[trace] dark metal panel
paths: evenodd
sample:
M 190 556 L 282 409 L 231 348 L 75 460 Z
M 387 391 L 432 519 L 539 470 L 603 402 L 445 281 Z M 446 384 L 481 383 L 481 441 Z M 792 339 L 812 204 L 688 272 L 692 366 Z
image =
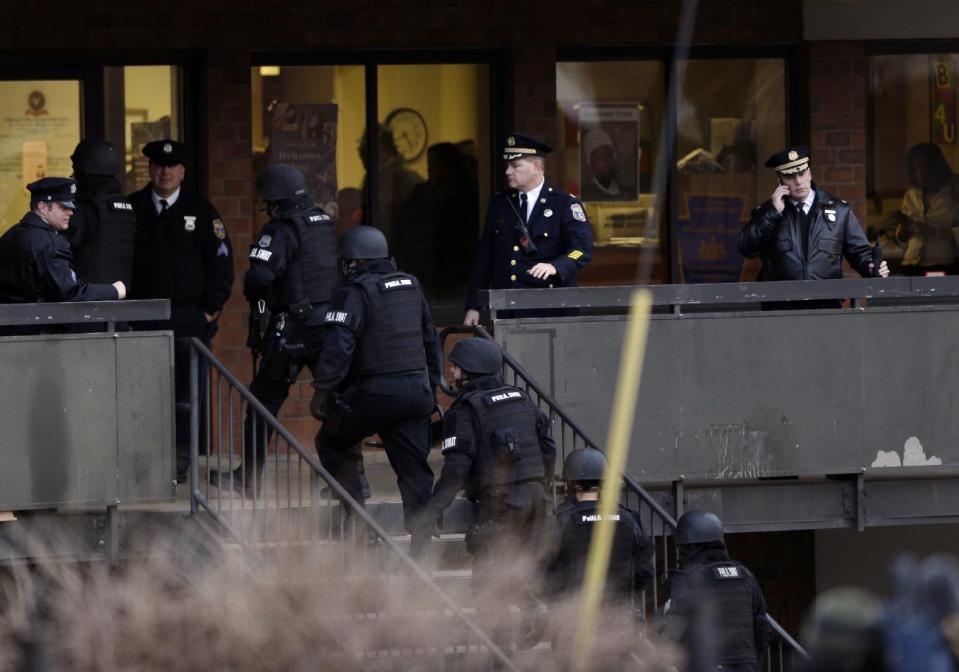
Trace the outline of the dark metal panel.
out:
M 24 304 L 0 304 L 0 325 L 34 325 L 41 326 L 72 323 L 83 323 L 132 322 L 169 319 L 170 313 L 169 301 L 164 299 L 157 300 L 78 302 Z
M 116 501 L 116 369 L 113 339 L 100 335 L 79 335 L 21 337 L 0 340 L 0 398 L 0 426 L 4 427 L 0 447 L 0 510 L 55 507 L 70 502 L 77 503 L 112 502 Z
M 174 451 L 172 359 L 173 355 L 173 332 L 134 332 L 118 335 L 116 342 L 117 376 L 118 458 L 119 499 L 121 503 L 128 503 L 171 500 L 176 495 L 172 483 L 175 477 Z

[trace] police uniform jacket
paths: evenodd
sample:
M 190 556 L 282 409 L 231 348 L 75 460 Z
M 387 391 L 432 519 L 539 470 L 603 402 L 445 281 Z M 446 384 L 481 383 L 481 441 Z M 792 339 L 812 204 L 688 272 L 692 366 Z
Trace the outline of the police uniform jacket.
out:
M 133 206 L 137 221 L 137 231 L 134 256 L 132 299 L 170 298 L 174 324 L 178 313 L 215 313 L 221 310 L 231 293 L 234 275 L 231 243 L 219 214 L 209 202 L 183 185 L 175 203 L 162 215 L 158 214 L 152 199 L 152 186 L 148 185 L 128 197 Z
M 565 504 L 556 512 L 555 551 L 546 569 L 546 583 L 547 593 L 555 598 L 583 586 L 585 567 L 594 528 L 601 520 L 597 501 L 572 501 Z M 652 559 L 654 548 L 652 542 L 643 532 L 638 513 L 621 506 L 613 516 L 616 527 L 610 561 L 607 594 L 613 600 L 624 601 L 636 596 L 647 586 L 653 577 Z
M 78 179 L 77 208 L 70 220 L 69 228 L 64 234 L 73 248 L 76 261 L 76 269 L 79 275 L 90 282 L 110 283 L 120 280 L 127 286 L 128 292 L 132 293 L 132 276 L 133 256 L 136 232 L 136 217 L 131 203 L 121 194 L 119 181 L 114 177 L 84 176 Z
M 730 559 L 726 551 L 709 544 L 700 548 L 684 561 L 682 568 L 671 573 L 666 583 L 664 612 L 667 619 L 688 618 L 705 597 L 709 600 L 708 606 L 719 635 L 718 654 L 720 664 L 757 664 L 764 653 L 768 643 L 771 629 L 766 614 L 766 605 L 758 582 L 749 570 L 739 563 Z
M 537 202 L 528 204 L 530 211 L 526 226 L 531 240 L 538 250 L 531 255 L 523 251 L 515 226 L 519 217 L 519 197 L 516 191 L 497 194 L 491 200 L 473 268 L 466 303 L 466 309 L 480 309 L 479 291 L 483 289 L 541 288 L 575 286 L 576 273 L 590 262 L 593 249 L 591 228 L 581 202 L 569 194 L 550 186 L 547 181 L 543 186 Z M 535 278 L 526 271 L 541 262 L 550 263 L 556 268 L 557 273 L 542 280 Z
M 250 266 L 244 277 L 244 294 L 248 301 L 255 302 L 263 298 L 273 312 L 289 312 L 294 305 L 294 313 L 307 314 L 311 306 L 328 303 L 334 290 L 339 283 L 335 235 L 331 218 L 307 200 L 277 212 L 262 228 L 249 253 Z
M 469 497 L 475 500 L 479 495 L 483 478 L 481 470 L 485 465 L 479 463 L 482 434 L 479 420 L 468 400 L 471 395 L 504 386 L 497 376 L 483 376 L 467 381 L 463 386 L 444 417 L 444 431 L 443 450 L 444 462 L 440 476 L 434 487 L 432 496 L 424 508 L 424 524 L 431 525 L 437 521 L 442 513 L 452 502 L 458 492 L 465 489 Z M 544 482 L 551 481 L 555 466 L 556 448 L 550 433 L 550 423 L 548 417 L 537 409 L 534 431 L 537 437 L 543 461 Z
M 394 263 L 387 259 L 366 260 L 355 267 L 349 279 L 334 292 L 324 322 L 323 349 L 318 360 L 313 383 L 316 388 L 330 392 L 338 392 L 385 375 L 427 374 L 432 387 L 439 385 L 440 355 L 437 335 L 428 304 L 413 276 L 398 272 Z M 395 302 L 401 309 L 396 312 L 381 309 L 385 302 Z M 391 323 L 394 319 L 403 323 L 397 329 Z M 372 376 L 368 374 L 367 369 L 380 371 Z
M 739 236 L 739 251 L 749 258 L 761 257 L 763 264 L 760 280 L 777 280 L 838 279 L 843 277 L 842 268 L 843 255 L 864 278 L 876 274 L 872 267 L 872 250 L 858 220 L 847 202 L 837 199 L 812 185 L 816 195 L 808 214 L 808 237 L 805 241 L 802 234 L 804 226 L 799 210 L 787 199 L 782 213 L 778 213 L 769 199 L 753 211 L 750 220 Z
M 118 299 L 118 291 L 110 284 L 90 284 L 77 277 L 74 267 L 74 259 L 69 243 L 37 214 L 30 212 L 16 225 L 0 237 L 0 301 L 18 303 L 73 301 L 110 300 Z

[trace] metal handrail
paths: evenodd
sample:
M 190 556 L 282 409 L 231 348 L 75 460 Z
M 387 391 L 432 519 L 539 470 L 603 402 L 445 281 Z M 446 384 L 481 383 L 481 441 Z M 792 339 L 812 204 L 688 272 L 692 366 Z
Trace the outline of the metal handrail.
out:
M 503 351 L 504 368 L 510 369 L 515 379 L 521 380 L 526 390 L 535 392 L 539 401 L 549 409 L 550 417 L 554 416 L 560 419 L 563 426 L 569 428 L 574 435 L 573 446 L 575 450 L 577 435 L 583 446 L 603 451 L 597 442 L 593 441 L 579 425 L 563 411 L 560 406 L 509 353 Z M 677 525 L 676 519 L 660 505 L 651 494 L 629 475 L 624 473 L 622 479 L 629 493 L 636 497 L 650 509 L 650 530 L 654 531 L 654 516 L 658 518 L 663 530 L 663 566 L 668 564 L 668 546 L 665 542 L 666 528 L 674 532 Z M 771 616 L 767 612 L 766 617 L 771 627 L 778 637 L 789 646 L 793 653 L 808 659 L 808 655 L 804 648 Z M 450 333 L 471 333 L 478 337 L 494 340 L 491 334 L 481 325 L 470 327 L 448 327 L 441 332 L 440 339 L 443 344 Z M 654 581 L 653 588 L 653 602 L 655 607 L 657 601 L 656 586 Z M 779 667 L 783 668 L 781 646 L 779 652 Z M 656 567 L 654 552 L 654 572 Z
M 209 496 L 200 491 L 198 480 L 200 433 L 200 356 L 206 361 L 209 370 L 213 370 L 235 391 L 261 424 L 260 430 L 272 432 L 275 447 L 279 436 L 295 452 L 298 459 L 306 462 L 314 475 L 323 480 L 329 489 L 329 500 L 334 494 L 349 510 L 353 521 L 360 520 L 444 605 L 452 614 L 470 630 L 497 661 L 510 671 L 518 669 L 500 648 L 436 583 L 432 578 L 346 490 L 300 442 L 269 411 L 216 357 L 198 338 L 190 338 L 191 473 L 190 477 L 191 511 L 195 514 L 202 508 L 235 539 L 243 543 L 243 535 L 237 532 L 210 500 Z M 210 391 L 208 383 L 204 390 L 205 406 L 210 420 Z M 254 516 L 256 512 L 257 485 L 254 477 L 252 501 Z M 208 454 L 212 443 L 209 431 L 206 436 Z M 240 504 L 243 511 L 246 497 L 240 496 Z M 232 468 L 232 440 L 230 446 L 230 464 Z M 232 488 L 230 494 L 231 512 L 233 495 Z

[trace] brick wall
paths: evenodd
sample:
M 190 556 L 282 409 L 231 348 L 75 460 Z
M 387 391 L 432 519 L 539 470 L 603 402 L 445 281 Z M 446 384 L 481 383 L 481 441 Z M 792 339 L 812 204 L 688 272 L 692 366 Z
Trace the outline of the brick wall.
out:
M 860 42 L 814 42 L 809 44 L 809 77 L 810 143 L 812 154 L 812 169 L 817 185 L 850 203 L 860 221 L 865 221 L 866 209 L 866 116 L 868 88 L 868 75 L 864 44 Z

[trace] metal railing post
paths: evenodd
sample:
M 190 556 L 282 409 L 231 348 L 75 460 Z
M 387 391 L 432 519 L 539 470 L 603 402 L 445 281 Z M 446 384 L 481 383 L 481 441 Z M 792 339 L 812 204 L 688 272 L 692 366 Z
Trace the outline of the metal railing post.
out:
M 197 515 L 198 507 L 196 495 L 198 490 L 199 427 L 199 386 L 198 382 L 199 374 L 199 354 L 192 344 L 189 348 L 190 365 L 189 369 L 190 375 L 190 497 L 191 515 Z

